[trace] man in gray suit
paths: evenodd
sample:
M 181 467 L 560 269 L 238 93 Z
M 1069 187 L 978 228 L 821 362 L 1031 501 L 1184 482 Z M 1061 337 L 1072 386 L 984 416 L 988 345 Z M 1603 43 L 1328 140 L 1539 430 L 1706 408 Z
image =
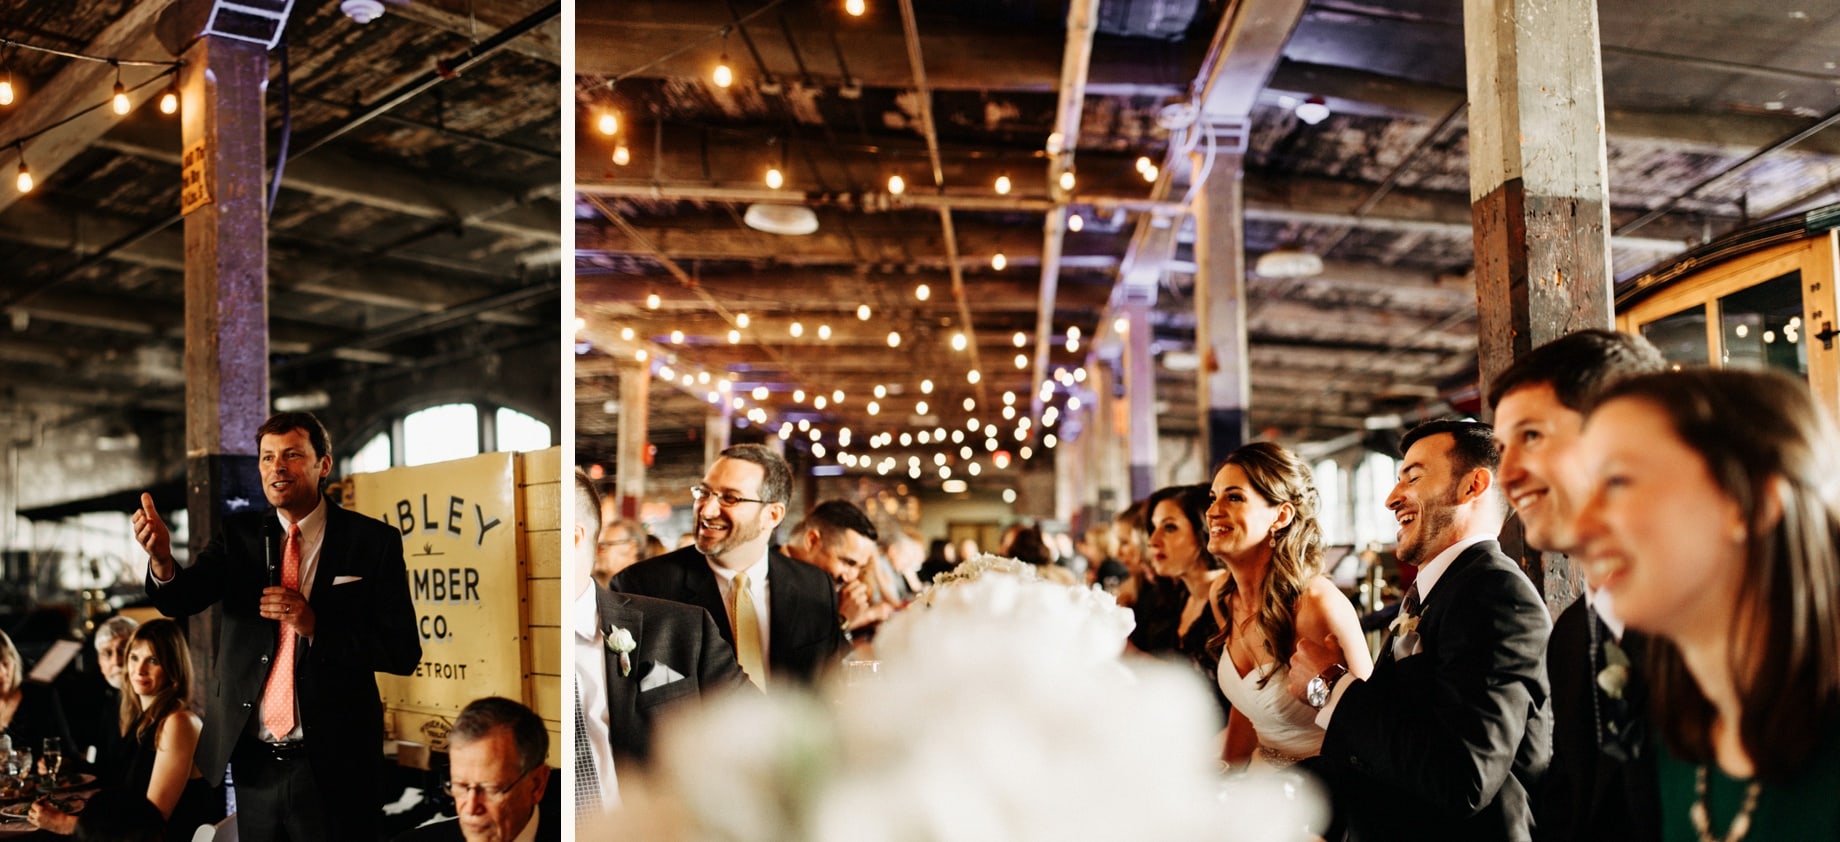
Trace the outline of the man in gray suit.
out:
M 691 605 L 608 591 L 591 579 L 599 532 L 600 503 L 591 481 L 577 470 L 573 565 L 569 577 L 577 595 L 573 613 L 576 721 L 575 775 L 577 815 L 591 815 L 618 803 L 617 765 L 626 759 L 643 760 L 649 755 L 652 727 L 663 716 L 703 696 L 734 691 L 750 685 L 708 611 Z

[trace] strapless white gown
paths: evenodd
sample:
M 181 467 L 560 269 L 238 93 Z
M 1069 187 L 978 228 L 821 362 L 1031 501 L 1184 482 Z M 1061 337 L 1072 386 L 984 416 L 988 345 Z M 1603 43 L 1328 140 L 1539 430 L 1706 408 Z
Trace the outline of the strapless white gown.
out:
M 1268 662 L 1240 677 L 1230 657 L 1222 656 L 1217 679 L 1220 689 L 1232 706 L 1252 723 L 1257 732 L 1261 749 L 1251 758 L 1254 766 L 1281 767 L 1320 753 L 1325 732 L 1315 724 L 1316 710 L 1293 696 L 1288 690 L 1288 666 Z M 1261 690 L 1258 682 L 1268 673 L 1272 676 Z

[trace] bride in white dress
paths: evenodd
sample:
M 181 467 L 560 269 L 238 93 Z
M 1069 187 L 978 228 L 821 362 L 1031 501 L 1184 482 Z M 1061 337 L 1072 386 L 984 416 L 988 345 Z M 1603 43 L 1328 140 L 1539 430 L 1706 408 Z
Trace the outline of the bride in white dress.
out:
M 1314 722 L 1317 711 L 1292 696 L 1287 688 L 1288 664 L 1299 636 L 1327 644 L 1331 636 L 1340 643 L 1350 675 L 1365 680 L 1373 666 L 1353 605 L 1323 573 L 1320 528 L 1315 518 L 1319 499 L 1309 468 L 1288 450 L 1269 442 L 1256 442 L 1232 452 L 1214 476 L 1207 518 L 1209 553 L 1226 563 L 1229 574 L 1215 583 L 1210 601 L 1222 630 L 1208 645 L 1222 650 L 1217 683 L 1232 705 L 1222 758 L 1232 767 L 1284 767 L 1320 752 L 1324 732 Z

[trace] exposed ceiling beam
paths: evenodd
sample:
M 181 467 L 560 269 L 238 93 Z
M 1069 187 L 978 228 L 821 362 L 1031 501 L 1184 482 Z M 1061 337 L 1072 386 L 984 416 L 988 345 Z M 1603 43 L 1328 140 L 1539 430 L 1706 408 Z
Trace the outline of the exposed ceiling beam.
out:
M 387 14 L 466 38 L 476 43 L 519 21 L 541 6 L 540 0 L 523 0 L 477 4 L 463 0 L 419 0 L 413 3 L 391 4 Z M 559 18 L 519 37 L 506 47 L 510 51 L 556 65 L 561 63 L 561 22 Z
M 561 245 L 561 234 L 556 224 L 558 209 L 550 199 L 538 198 L 555 194 L 556 184 L 535 185 L 519 194 L 414 173 L 397 164 L 377 165 L 324 150 L 289 162 L 284 169 L 283 186 L 310 195 L 421 218 L 451 222 L 461 226 L 546 244 Z M 119 153 L 180 166 L 177 129 L 141 120 L 121 125 L 98 139 L 94 146 Z
M 721 38 L 711 36 L 733 20 L 728 6 L 706 0 L 583 0 L 576 4 L 576 70 L 584 76 L 617 77 L 649 64 L 638 76 L 645 78 L 705 78 L 722 51 Z M 897 14 L 878 14 L 859 19 L 838 15 L 833 4 L 790 4 L 783 10 L 796 40 L 798 56 L 777 27 L 753 43 L 767 69 L 789 81 L 801 80 L 799 57 L 813 80 L 828 87 L 844 82 L 829 35 L 833 28 L 845 51 L 849 76 L 865 87 L 908 89 L 913 83 Z M 929 27 L 920 35 L 931 88 L 942 91 L 1053 91 L 1059 79 L 1065 41 L 1058 30 L 1047 28 Z M 1194 47 L 1147 39 L 1104 39 L 1095 50 L 1088 88 L 1094 94 L 1163 97 L 1181 95 L 1200 56 Z
M 70 61 L 42 88 L 26 98 L 0 126 L 0 143 L 9 144 L 15 139 L 41 131 L 45 132 L 24 146 L 25 159 L 40 184 L 123 119 L 107 107 L 93 107 L 109 101 L 117 79 L 115 67 L 96 61 Z M 172 0 L 142 0 L 121 10 L 116 18 L 83 48 L 85 54 L 159 60 L 170 57 L 154 33 L 155 22 Z M 121 81 L 131 88 L 161 72 L 161 68 L 131 66 L 120 68 Z M 149 85 L 130 93 L 130 99 L 136 106 L 161 92 L 159 85 Z M 0 211 L 10 207 L 23 195 L 14 190 L 0 190 Z M 79 115 L 55 128 L 47 128 L 74 114 Z

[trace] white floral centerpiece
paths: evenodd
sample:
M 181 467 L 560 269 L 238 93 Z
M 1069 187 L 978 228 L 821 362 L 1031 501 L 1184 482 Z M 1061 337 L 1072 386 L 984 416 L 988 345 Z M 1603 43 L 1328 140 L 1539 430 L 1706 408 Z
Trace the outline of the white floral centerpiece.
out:
M 1009 840 L 1013 842 L 1140 839 L 1231 840 L 1298 839 L 1308 813 L 1277 784 L 1237 784 L 1227 796 L 1216 771 L 1218 713 L 1191 669 L 1155 662 L 1121 662 L 1133 615 L 1101 591 L 1044 582 L 1024 562 L 983 555 L 941 579 L 880 629 L 875 646 L 882 668 L 875 681 L 830 685 L 823 700 L 777 687 L 769 696 L 731 699 L 676 721 L 660 735 L 653 769 L 618 771 L 628 810 L 601 828 L 583 828 L 595 838 L 754 842 L 907 842 L 911 840 Z

